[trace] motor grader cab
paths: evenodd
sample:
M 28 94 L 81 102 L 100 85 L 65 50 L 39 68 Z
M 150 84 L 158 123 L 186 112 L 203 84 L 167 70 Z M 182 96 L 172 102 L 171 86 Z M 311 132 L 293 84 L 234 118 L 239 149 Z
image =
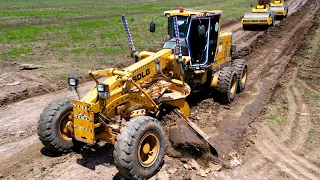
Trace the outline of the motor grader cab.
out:
M 92 145 L 101 140 L 114 145 L 114 161 L 117 168 L 124 177 L 131 179 L 146 179 L 155 175 L 163 163 L 166 136 L 164 128 L 160 122 L 160 114 L 170 109 L 182 119 L 200 137 L 209 144 L 211 151 L 216 156 L 218 152 L 209 140 L 207 135 L 188 118 L 190 111 L 186 98 L 189 94 L 202 89 L 215 89 L 223 103 L 231 103 L 234 99 L 236 94 L 244 90 L 247 79 L 247 64 L 245 60 L 239 59 L 233 60 L 231 56 L 236 47 L 232 44 L 232 33 L 220 32 L 222 11 L 191 11 L 180 9 L 173 11 L 165 11 L 165 15 L 168 19 L 168 33 L 172 39 L 165 43 L 164 48 L 158 52 L 136 51 L 126 18 L 122 15 L 122 20 L 127 36 L 134 62 L 131 66 L 121 69 L 112 68 L 89 72 L 89 76 L 96 82 L 96 86 L 79 100 L 71 100 L 66 98 L 52 102 L 42 112 L 38 125 L 38 135 L 47 150 L 60 153 L 67 153 L 82 143 Z M 77 90 L 78 84 L 78 79 L 74 77 L 68 77 L 68 84 L 69 90 Z M 107 77 L 102 82 L 98 77 Z
M 256 6 L 251 9 L 251 13 L 246 13 L 242 19 L 241 22 L 243 25 L 243 29 L 246 30 L 250 29 L 250 27 L 257 27 L 261 26 L 266 27 L 273 27 L 275 24 L 275 15 L 271 8 L 270 7 L 270 0 L 258 0 L 257 6 Z
M 179 29 L 179 35 L 181 42 L 182 55 L 189 56 L 190 60 L 186 62 L 186 66 L 188 70 L 192 69 L 196 69 L 205 68 L 212 65 L 215 60 L 216 51 L 220 29 L 220 23 L 221 11 L 216 11 L 214 12 L 207 12 L 206 16 L 201 16 L 197 17 L 198 12 L 193 12 L 192 16 L 182 14 L 177 17 L 177 22 Z M 164 48 L 170 48 L 174 47 L 176 43 L 173 19 L 176 12 L 166 11 L 164 15 L 168 17 L 168 33 L 172 39 L 164 45 Z M 226 48 L 231 48 L 232 44 L 231 33 L 221 33 L 221 35 L 224 40 L 220 42 L 222 46 L 223 45 L 228 47 Z M 230 51 L 226 56 L 230 56 L 232 52 Z M 185 12 L 182 9 L 181 12 Z
M 279 19 L 283 19 L 287 17 L 289 10 L 287 5 L 286 7 L 284 0 L 272 0 L 274 1 L 270 4 L 271 6 L 271 11 L 275 12 L 276 18 Z
M 191 87 L 192 92 L 199 92 L 201 89 L 206 88 L 205 84 L 210 84 L 213 89 L 216 85 L 217 75 L 214 79 L 213 83 L 211 82 L 212 78 L 208 75 L 216 72 L 217 69 L 222 66 L 226 66 L 231 60 L 232 53 L 234 53 L 236 49 L 235 45 L 232 44 L 232 33 L 226 32 L 221 32 L 220 27 L 222 15 L 222 11 L 213 11 L 203 12 L 188 10 L 181 8 L 179 10 L 169 11 L 165 11 L 164 14 L 168 19 L 168 34 L 172 39 L 165 43 L 164 48 L 174 48 L 176 39 L 174 28 L 173 18 L 177 16 L 177 22 L 180 34 L 182 55 L 187 58 L 184 62 L 185 72 L 184 79 Z

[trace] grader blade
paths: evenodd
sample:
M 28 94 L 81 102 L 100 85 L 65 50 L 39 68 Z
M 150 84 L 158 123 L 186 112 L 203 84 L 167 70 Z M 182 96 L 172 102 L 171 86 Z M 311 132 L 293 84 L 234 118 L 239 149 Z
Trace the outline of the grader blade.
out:
M 181 111 L 177 109 L 175 110 L 174 111 L 175 115 L 176 114 L 188 124 L 191 129 L 195 131 L 197 135 L 201 137 L 201 139 L 202 139 L 207 142 L 210 148 L 210 150 L 211 154 L 217 157 L 218 155 L 217 151 L 213 144 L 209 141 L 210 136 L 209 136 L 203 131 L 194 123 L 189 119 L 182 113 L 181 112 Z

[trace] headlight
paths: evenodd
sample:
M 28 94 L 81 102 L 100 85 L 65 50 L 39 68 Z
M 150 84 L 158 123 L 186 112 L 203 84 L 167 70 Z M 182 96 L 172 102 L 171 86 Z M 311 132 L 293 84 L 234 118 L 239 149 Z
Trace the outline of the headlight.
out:
M 70 86 L 77 87 L 78 86 L 78 82 L 79 82 L 78 78 L 70 76 L 68 78 L 68 85 Z
M 96 88 L 97 88 L 98 94 L 101 98 L 106 99 L 110 97 L 109 85 L 105 84 L 101 83 L 103 84 L 98 84 Z

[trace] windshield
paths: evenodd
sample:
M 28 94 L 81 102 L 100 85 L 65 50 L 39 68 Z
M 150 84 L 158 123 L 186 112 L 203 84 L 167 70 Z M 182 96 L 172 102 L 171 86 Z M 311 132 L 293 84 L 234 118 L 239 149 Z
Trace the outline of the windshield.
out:
M 188 26 L 188 17 L 184 16 L 178 16 L 177 19 L 177 23 L 179 27 L 180 37 L 181 38 L 186 38 L 187 34 Z M 175 37 L 175 33 L 173 31 L 173 37 Z M 172 28 L 174 31 L 173 22 L 172 24 Z

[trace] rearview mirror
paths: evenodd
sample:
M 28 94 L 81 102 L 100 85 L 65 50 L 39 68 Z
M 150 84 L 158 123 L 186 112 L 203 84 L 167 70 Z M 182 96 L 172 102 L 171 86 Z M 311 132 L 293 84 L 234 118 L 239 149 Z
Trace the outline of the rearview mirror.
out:
M 153 20 L 150 24 L 150 32 L 154 33 L 156 28 L 156 23 L 154 23 Z
M 198 28 L 198 35 L 201 36 L 205 36 L 206 32 L 205 27 L 205 25 L 199 25 Z

